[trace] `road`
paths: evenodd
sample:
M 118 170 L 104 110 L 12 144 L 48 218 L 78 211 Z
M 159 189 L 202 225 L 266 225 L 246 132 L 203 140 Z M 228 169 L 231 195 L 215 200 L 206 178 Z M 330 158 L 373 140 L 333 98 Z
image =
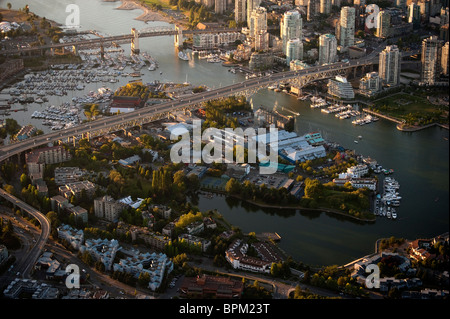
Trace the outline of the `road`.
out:
M 50 232 L 50 223 L 46 216 L 34 208 L 15 197 L 4 190 L 0 188 L 0 196 L 14 204 L 17 207 L 25 211 L 37 219 L 41 226 L 41 231 L 38 239 L 25 258 L 18 263 L 15 268 L 15 271 L 20 273 L 20 277 L 25 278 L 29 278 L 29 273 L 34 264 L 41 254 L 44 247 L 48 239 Z

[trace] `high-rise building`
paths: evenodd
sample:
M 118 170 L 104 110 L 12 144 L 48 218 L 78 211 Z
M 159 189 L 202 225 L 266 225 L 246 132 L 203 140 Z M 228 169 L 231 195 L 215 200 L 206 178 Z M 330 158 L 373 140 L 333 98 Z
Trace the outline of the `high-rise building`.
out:
M 388 86 L 395 86 L 399 84 L 400 78 L 401 56 L 399 49 L 396 45 L 390 45 L 385 48 L 379 55 L 379 75 L 383 85 Z
M 338 30 L 337 35 L 338 35 L 339 45 L 344 48 L 354 45 L 355 21 L 355 8 L 347 6 L 341 8 L 340 14 L 340 18 L 339 22 L 337 26 Z
M 335 62 L 336 58 L 337 46 L 337 41 L 335 36 L 331 34 L 324 34 L 319 37 L 319 65 L 321 65 Z
M 390 30 L 391 16 L 389 12 L 383 10 L 378 13 L 377 22 L 377 27 L 376 36 L 380 38 L 386 38 L 389 36 L 390 32 L 389 33 Z
M 395 3 L 395 5 L 399 8 L 404 9 L 402 10 L 406 10 L 407 6 L 407 0 L 396 0 Z
M 236 23 L 242 23 L 246 21 L 246 0 L 235 0 L 235 19 Z
M 250 31 L 250 36 L 254 38 L 256 37 L 256 34 L 258 34 L 262 32 L 267 31 L 267 10 L 263 7 L 257 7 L 257 8 L 253 10 L 250 19 L 249 27 Z
M 413 24 L 413 28 L 417 30 L 420 26 L 420 7 L 415 3 L 411 3 L 408 7 L 408 22 Z
M 261 0 L 246 0 L 246 13 L 247 25 L 249 29 L 250 27 L 250 21 L 253 10 L 259 7 L 261 2 Z
M 442 47 L 441 58 L 441 71 L 442 75 L 447 76 L 449 75 L 449 42 L 446 42 L 444 46 Z
M 261 31 L 255 35 L 255 50 L 258 51 L 267 51 L 269 48 L 269 44 L 270 36 L 268 32 L 263 30 L 264 31 Z
M 331 0 L 320 0 L 320 11 L 318 11 L 322 14 L 330 14 L 331 12 L 332 4 Z
M 419 0 L 417 3 L 420 9 L 420 14 L 422 19 L 427 20 L 429 19 L 430 15 L 430 1 L 428 0 Z
M 303 23 L 302 18 L 299 12 L 295 10 L 291 10 L 293 11 L 288 11 L 284 13 L 281 23 L 280 30 L 280 36 L 283 41 L 283 53 L 287 54 L 286 53 L 286 45 L 288 41 L 297 37 L 301 42 L 303 37 L 302 32 Z
M 440 75 L 441 71 L 441 53 L 442 41 L 436 36 L 432 36 L 422 41 L 422 52 L 421 61 L 422 63 L 421 80 L 423 83 L 433 85 L 438 79 Z
M 373 96 L 371 95 L 375 94 L 380 91 L 381 87 L 381 83 L 380 78 L 378 72 L 369 72 L 371 73 L 367 73 L 364 77 L 360 79 L 359 89 L 361 94 L 368 96 Z
M 315 6 L 316 8 L 316 1 L 318 0 L 308 0 L 307 5 L 307 21 L 312 21 L 312 20 L 316 13 Z
M 223 14 L 226 10 L 226 0 L 215 0 L 215 13 L 218 14 Z
M 292 39 L 287 42 L 286 49 L 286 62 L 289 66 L 290 62 L 290 61 L 297 60 L 302 60 L 303 58 L 303 45 L 300 39 L 296 38 L 298 39 Z

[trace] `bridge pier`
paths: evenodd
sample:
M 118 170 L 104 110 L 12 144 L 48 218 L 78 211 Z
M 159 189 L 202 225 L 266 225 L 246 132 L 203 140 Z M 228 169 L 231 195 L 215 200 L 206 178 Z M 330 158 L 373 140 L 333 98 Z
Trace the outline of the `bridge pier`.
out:
M 174 37 L 174 43 L 175 47 L 179 47 L 183 46 L 183 33 L 181 28 L 177 25 L 176 24 L 175 29 L 177 32 L 177 33 Z
M 132 28 L 131 31 L 132 38 L 131 39 L 131 53 L 134 54 L 138 54 L 140 53 L 139 44 L 139 36 L 138 31 L 134 28 Z

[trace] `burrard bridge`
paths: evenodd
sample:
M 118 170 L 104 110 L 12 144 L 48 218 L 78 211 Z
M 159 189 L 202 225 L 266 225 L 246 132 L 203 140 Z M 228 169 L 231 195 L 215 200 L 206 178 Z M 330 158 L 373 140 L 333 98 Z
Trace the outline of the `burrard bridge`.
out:
M 115 131 L 126 130 L 133 127 L 138 127 L 157 120 L 170 117 L 171 113 L 180 110 L 192 110 L 197 109 L 206 101 L 234 96 L 241 96 L 250 97 L 258 91 L 267 88 L 272 85 L 288 83 L 300 89 L 312 82 L 334 77 L 338 75 L 346 76 L 360 69 L 364 72 L 374 64 L 378 63 L 378 55 L 380 49 L 365 57 L 349 62 L 341 62 L 325 65 L 311 67 L 299 70 L 276 73 L 266 76 L 252 78 L 241 82 L 211 90 L 152 106 L 145 107 L 134 111 L 117 115 L 104 117 L 100 119 L 62 130 L 30 138 L 20 142 L 2 146 L 0 150 L 0 162 L 21 154 L 33 148 L 53 143 L 74 143 L 81 138 L 91 138 Z M 418 50 L 401 53 L 404 58 L 418 54 Z
M 99 46 L 102 52 L 104 47 L 111 44 L 127 43 L 131 43 L 131 53 L 139 53 L 139 39 L 142 38 L 164 36 L 174 36 L 174 42 L 175 46 L 180 47 L 183 43 L 183 37 L 186 35 L 190 35 L 208 33 L 217 33 L 240 32 L 240 29 L 231 29 L 227 28 L 202 30 L 184 30 L 180 27 L 176 25 L 175 28 L 167 26 L 154 27 L 141 30 L 131 29 L 131 33 L 127 34 L 110 36 L 102 36 L 94 31 L 90 31 L 90 33 L 97 35 L 97 38 L 88 39 L 64 42 L 31 47 L 25 47 L 14 49 L 4 50 L 0 52 L 3 55 L 11 55 L 30 54 L 34 52 L 45 52 L 45 50 L 54 50 L 54 49 L 70 47 L 76 52 L 83 47 Z

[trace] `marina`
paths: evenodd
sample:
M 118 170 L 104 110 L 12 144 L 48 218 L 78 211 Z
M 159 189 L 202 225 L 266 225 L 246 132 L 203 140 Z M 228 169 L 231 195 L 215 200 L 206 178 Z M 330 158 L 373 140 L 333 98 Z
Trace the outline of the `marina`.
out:
M 375 209 L 375 215 L 386 217 L 389 219 L 397 219 L 397 210 L 400 205 L 400 201 L 402 198 L 399 193 L 400 184 L 394 178 L 390 177 L 385 177 L 383 184 L 383 194 L 377 194 Z

